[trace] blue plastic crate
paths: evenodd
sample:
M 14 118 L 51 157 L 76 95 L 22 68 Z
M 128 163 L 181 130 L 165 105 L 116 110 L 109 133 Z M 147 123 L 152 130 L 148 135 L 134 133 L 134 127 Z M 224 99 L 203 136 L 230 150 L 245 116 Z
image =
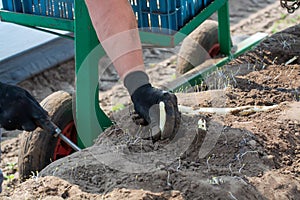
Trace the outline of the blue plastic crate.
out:
M 74 0 L 2 0 L 4 9 L 7 10 L 11 11 L 37 15 L 50 16 L 59 18 L 74 19 Z
M 183 25 L 183 21 L 181 17 L 181 0 L 129 0 L 132 6 L 134 12 L 136 16 L 138 23 L 138 27 L 143 28 L 143 30 L 148 30 L 154 32 L 164 32 L 168 33 L 172 30 L 178 30 L 179 27 Z
M 139 27 L 149 31 L 154 32 L 170 33 L 178 30 L 203 9 L 213 0 L 129 0 L 132 6 L 134 12 L 138 21 L 138 25 Z M 74 0 L 2 0 L 4 9 L 6 10 L 23 13 L 69 19 L 74 19 Z
M 128 0 L 131 4 L 138 21 L 138 26 L 144 30 L 148 30 L 152 32 L 168 33 L 169 34 L 180 29 L 182 27 L 191 19 L 203 9 L 204 9 L 204 4 L 208 5 L 212 0 L 151 0 Z

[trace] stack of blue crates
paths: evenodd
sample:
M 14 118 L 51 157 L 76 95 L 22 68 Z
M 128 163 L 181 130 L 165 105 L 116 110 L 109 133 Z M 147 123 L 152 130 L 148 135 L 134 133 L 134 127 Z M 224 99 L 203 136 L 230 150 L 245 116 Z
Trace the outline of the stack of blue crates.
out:
M 4 10 L 6 10 L 23 13 L 30 14 L 38 15 L 49 16 L 60 18 L 74 19 L 74 0 L 2 0 Z
M 202 10 L 214 0 L 129 0 L 132 6 L 134 12 L 138 21 L 138 25 L 139 27 L 152 32 L 168 33 L 179 30 L 183 26 L 191 19 Z M 2 0 L 4 10 L 29 14 L 48 16 L 69 19 L 74 20 L 74 0 Z

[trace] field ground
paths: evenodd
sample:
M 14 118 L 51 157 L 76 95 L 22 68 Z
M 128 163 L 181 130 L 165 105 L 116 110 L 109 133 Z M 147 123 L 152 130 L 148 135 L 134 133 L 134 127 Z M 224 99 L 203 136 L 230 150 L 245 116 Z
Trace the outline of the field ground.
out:
M 279 1 L 247 1 L 248 5 L 232 1 L 232 35 L 252 34 L 261 31 L 271 35 L 252 50 L 232 61 L 217 72 L 212 74 L 205 80 L 208 90 L 177 94 L 180 106 L 188 106 L 194 109 L 207 107 L 216 108 L 234 108 L 246 106 L 261 106 L 269 109 L 261 112 L 254 109 L 242 109 L 222 114 L 202 113 L 190 114 L 182 113 L 182 120 L 179 134 L 170 142 L 162 141 L 154 143 L 138 138 L 137 132 L 138 128 L 132 122 L 126 109 L 116 113 L 111 112 L 116 101 L 126 105 L 130 102 L 122 84 L 112 81 L 107 81 L 105 90 L 100 93 L 101 107 L 118 123 L 101 134 L 93 146 L 52 163 L 37 175 L 22 183 L 18 181 L 17 159 L 22 133 L 12 138 L 7 137 L 1 144 L 2 159 L 1 166 L 6 177 L 1 198 L 6 199 L 146 199 L 278 199 L 297 199 L 300 195 L 300 117 L 299 113 L 300 85 L 300 39 L 299 10 L 291 16 L 279 6 Z M 74 60 L 53 69 L 49 70 L 20 84 L 40 100 L 54 91 L 61 90 L 74 91 Z M 163 86 L 175 77 L 176 60 L 175 56 L 178 49 L 145 49 L 145 57 L 148 72 L 153 83 L 157 86 Z M 206 122 L 206 130 L 197 128 L 199 119 Z

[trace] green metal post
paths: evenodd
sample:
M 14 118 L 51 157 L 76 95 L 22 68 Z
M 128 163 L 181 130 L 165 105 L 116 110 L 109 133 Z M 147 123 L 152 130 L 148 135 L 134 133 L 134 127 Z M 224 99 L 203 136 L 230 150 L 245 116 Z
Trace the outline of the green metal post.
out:
M 219 37 L 220 51 L 226 55 L 229 56 L 231 52 L 231 46 L 232 48 L 230 33 L 230 23 L 229 8 L 229 4 L 227 0 L 224 5 L 219 9 L 218 10 L 218 17 Z
M 94 140 L 103 130 L 111 125 L 111 121 L 110 120 L 99 107 L 98 86 L 98 64 L 99 58 L 106 54 L 99 43 L 96 34 L 94 30 L 84 1 L 80 0 L 75 0 L 75 22 L 74 26 L 75 40 L 75 52 L 76 74 L 76 121 L 79 143 L 78 145 L 82 148 L 87 147 L 92 145 Z

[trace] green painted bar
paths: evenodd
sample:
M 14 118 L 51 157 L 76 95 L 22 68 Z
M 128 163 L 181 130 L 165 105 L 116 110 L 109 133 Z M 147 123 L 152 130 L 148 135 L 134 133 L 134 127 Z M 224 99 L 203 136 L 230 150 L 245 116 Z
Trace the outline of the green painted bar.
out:
M 141 42 L 144 44 L 150 44 L 159 47 L 172 47 L 173 45 L 173 36 L 171 35 L 161 34 L 149 32 L 141 31 L 139 32 L 140 34 Z
M 99 107 L 98 86 L 98 66 L 99 58 L 105 55 L 103 48 L 99 44 L 96 34 L 94 30 L 84 1 L 80 0 L 75 0 L 75 8 L 80 8 L 75 10 L 75 53 L 76 61 L 75 59 L 76 69 L 76 124 L 78 135 L 79 146 L 82 148 L 91 146 L 94 142 L 93 141 L 108 127 L 113 123 L 110 120 Z
M 47 28 L 55 29 L 73 32 L 74 30 L 74 22 L 73 20 L 65 19 L 50 17 L 42 16 L 38 15 L 34 15 L 19 13 L 0 10 L 0 13 L 1 21 L 10 22 L 22 25 L 29 26 L 35 26 Z
M 226 2 L 225 3 L 218 11 L 218 25 L 219 23 L 218 35 L 220 47 L 221 54 L 222 53 L 229 56 L 231 52 L 231 48 L 232 46 L 231 42 L 230 29 L 230 23 L 229 8 L 229 4 L 230 3 Z

